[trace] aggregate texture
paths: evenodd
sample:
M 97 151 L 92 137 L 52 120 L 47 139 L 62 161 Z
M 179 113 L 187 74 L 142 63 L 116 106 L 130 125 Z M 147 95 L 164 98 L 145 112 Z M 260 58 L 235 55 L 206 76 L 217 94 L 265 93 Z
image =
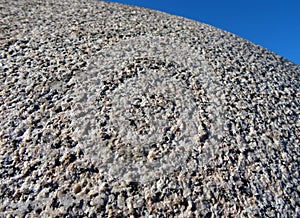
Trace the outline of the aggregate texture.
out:
M 300 105 L 300 67 L 269 51 L 237 36 L 208 25 L 156 11 L 113 3 L 92 0 L 82 1 L 26 0 L 12 1 L 0 0 L 0 217 L 300 217 L 299 145 L 300 131 L 299 111 Z

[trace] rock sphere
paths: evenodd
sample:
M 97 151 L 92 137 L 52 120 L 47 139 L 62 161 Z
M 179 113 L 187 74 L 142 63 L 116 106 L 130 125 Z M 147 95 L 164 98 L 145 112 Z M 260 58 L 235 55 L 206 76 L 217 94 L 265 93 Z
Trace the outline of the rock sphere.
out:
M 14 1 L 0 0 L 0 163 L 0 217 L 207 217 L 300 217 L 299 194 L 299 149 L 300 67 L 263 48 L 232 34 L 208 25 L 156 11 L 113 3 L 90 0 L 84 1 L 24 0 Z

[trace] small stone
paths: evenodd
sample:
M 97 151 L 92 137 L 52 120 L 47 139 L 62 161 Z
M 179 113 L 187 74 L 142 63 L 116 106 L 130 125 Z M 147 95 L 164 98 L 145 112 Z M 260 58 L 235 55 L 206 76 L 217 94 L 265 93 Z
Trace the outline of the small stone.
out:
M 26 142 L 30 141 L 31 130 L 29 127 L 24 134 L 23 136 L 24 138 L 23 137 L 24 142 Z
M 73 191 L 76 195 L 77 194 L 80 192 L 81 192 L 82 189 L 81 184 L 77 183 L 75 186 L 74 184 Z

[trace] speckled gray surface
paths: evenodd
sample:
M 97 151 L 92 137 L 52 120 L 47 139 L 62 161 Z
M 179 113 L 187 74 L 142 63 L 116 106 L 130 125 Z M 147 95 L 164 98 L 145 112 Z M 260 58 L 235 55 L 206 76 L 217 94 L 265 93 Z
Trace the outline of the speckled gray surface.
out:
M 281 57 L 234 35 L 204 24 L 159 12 L 112 3 L 93 1 L 70 1 L 32 0 L 8 1 L 0 0 L 0 64 L 0 163 L 0 217 L 141 217 L 255 217 L 300 217 L 299 194 L 299 145 L 300 67 Z

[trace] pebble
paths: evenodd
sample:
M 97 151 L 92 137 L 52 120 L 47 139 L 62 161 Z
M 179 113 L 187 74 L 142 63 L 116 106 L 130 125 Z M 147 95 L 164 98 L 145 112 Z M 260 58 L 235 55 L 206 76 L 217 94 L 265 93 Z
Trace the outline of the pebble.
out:
M 75 184 L 73 188 L 73 191 L 75 194 L 79 194 L 77 193 L 81 192 L 82 188 L 81 184 Z

